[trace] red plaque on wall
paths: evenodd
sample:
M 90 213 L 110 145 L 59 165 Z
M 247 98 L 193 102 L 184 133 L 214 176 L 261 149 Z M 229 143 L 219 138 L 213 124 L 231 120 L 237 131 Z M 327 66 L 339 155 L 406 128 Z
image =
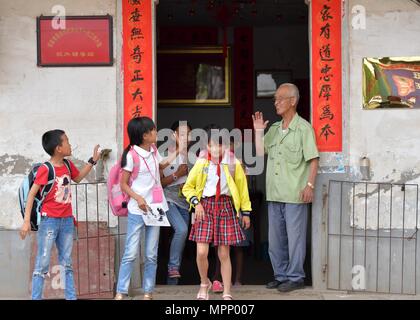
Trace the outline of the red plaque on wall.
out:
M 105 16 L 67 16 L 59 21 L 57 17 L 47 16 L 42 16 L 37 18 L 37 45 L 38 53 L 37 62 L 38 66 L 49 67 L 74 66 L 111 66 L 113 63 L 113 47 L 112 18 L 109 14 Z

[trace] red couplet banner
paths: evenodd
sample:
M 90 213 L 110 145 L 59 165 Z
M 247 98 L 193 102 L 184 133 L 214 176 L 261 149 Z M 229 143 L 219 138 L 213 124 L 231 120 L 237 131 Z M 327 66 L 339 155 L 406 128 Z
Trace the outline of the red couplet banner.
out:
M 124 147 L 129 143 L 126 129 L 128 121 L 135 117 L 143 116 L 147 116 L 153 119 L 153 99 L 154 95 L 153 88 L 154 79 L 153 72 L 153 23 L 152 19 L 153 1 L 149 0 L 123 0 L 123 55 L 122 59 L 124 74 Z
M 342 0 L 312 0 L 311 4 L 312 22 L 312 92 L 313 114 L 313 124 L 315 131 L 318 148 L 321 152 L 342 152 L 342 67 L 341 44 L 341 24 L 342 26 L 341 6 Z

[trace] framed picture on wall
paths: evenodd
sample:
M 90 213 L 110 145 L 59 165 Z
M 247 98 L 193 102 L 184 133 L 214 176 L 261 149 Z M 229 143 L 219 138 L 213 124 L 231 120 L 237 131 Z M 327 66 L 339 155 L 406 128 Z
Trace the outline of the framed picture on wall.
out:
M 420 109 L 420 56 L 413 56 L 411 57 L 401 57 L 363 58 L 363 109 L 392 108 L 411 108 Z
M 107 15 L 103 16 L 68 16 L 61 18 L 50 16 L 43 16 L 37 17 L 37 65 L 43 67 L 109 66 L 113 66 L 113 29 L 112 16 Z
M 256 87 L 255 98 L 273 98 L 274 95 L 278 87 L 283 83 L 292 82 L 292 70 L 256 70 L 256 77 L 255 84 L 256 82 Z
M 230 47 L 227 48 L 225 57 L 223 47 L 185 47 L 179 48 L 157 49 L 157 101 L 159 106 L 230 106 L 231 102 L 231 80 Z

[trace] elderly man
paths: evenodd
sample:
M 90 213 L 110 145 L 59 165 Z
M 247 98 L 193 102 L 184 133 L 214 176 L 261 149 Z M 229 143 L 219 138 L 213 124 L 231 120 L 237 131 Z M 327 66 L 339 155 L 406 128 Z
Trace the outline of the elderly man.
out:
M 287 292 L 304 287 L 304 281 L 305 275 L 303 267 L 306 253 L 306 236 L 308 212 L 308 203 L 312 203 L 319 156 L 312 126 L 297 114 L 296 110 L 299 99 L 299 91 L 295 85 L 287 83 L 280 85 L 275 94 L 275 106 L 277 115 L 281 116 L 282 120 L 273 124 L 264 137 L 264 131 L 267 127 L 268 121 L 264 121 L 262 112 L 256 112 L 253 116 L 253 122 L 255 133 L 257 154 L 261 156 L 265 153 L 268 154 L 266 177 L 266 198 L 268 203 L 269 227 L 269 253 L 274 273 L 274 280 L 266 285 L 271 289 L 277 288 L 281 292 Z

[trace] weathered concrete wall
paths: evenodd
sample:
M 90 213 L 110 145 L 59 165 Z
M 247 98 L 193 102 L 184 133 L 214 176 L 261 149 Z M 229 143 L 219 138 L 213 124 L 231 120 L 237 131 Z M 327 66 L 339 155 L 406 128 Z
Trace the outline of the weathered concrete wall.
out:
M 339 180 L 360 181 L 362 177 L 359 168 L 359 157 L 367 156 L 371 163 L 371 182 L 385 182 L 418 184 L 420 175 L 419 163 L 420 159 L 417 144 L 420 128 L 417 124 L 420 118 L 416 110 L 401 109 L 393 110 L 362 110 L 362 61 L 363 57 L 418 56 L 420 51 L 420 44 L 417 40 L 420 33 L 420 7 L 410 1 L 383 0 L 379 1 L 361 0 L 344 0 L 343 37 L 342 43 L 343 61 L 343 153 L 322 153 L 321 158 L 321 172 L 317 184 L 317 194 L 313 209 L 313 252 L 321 253 L 313 258 L 313 276 L 315 288 L 354 289 L 351 285 L 353 267 L 357 265 L 364 266 L 366 271 L 366 290 L 402 293 L 415 293 L 415 282 L 418 288 L 420 281 L 415 272 L 415 259 L 419 254 L 413 250 L 418 239 L 413 240 L 407 239 L 403 240 L 398 237 L 410 237 L 415 227 L 418 202 L 416 186 L 406 186 L 405 191 L 396 185 L 392 189 L 392 206 L 391 204 L 391 185 L 367 185 L 363 184 L 349 185 L 340 188 L 340 184 L 333 184 L 329 194 L 322 187 L 327 188 L 331 179 Z M 352 29 L 352 8 L 357 5 L 364 6 L 366 13 L 366 29 Z M 323 274 L 324 264 L 327 272 Z M 387 240 L 392 235 L 395 239 Z
M 30 298 L 30 290 L 29 290 L 31 274 L 29 258 L 31 246 L 31 238 L 35 235 L 32 233 L 31 237 L 27 237 L 24 242 L 21 240 L 17 231 L 8 231 L 0 229 L 0 299 L 15 299 L 19 298 L 26 299 Z
M 420 34 L 420 7 L 410 1 L 381 0 L 383 1 L 352 0 L 348 2 L 351 10 L 354 5 L 363 5 L 366 10 L 366 29 L 362 30 L 349 29 L 349 54 L 350 70 L 349 121 L 345 128 L 349 146 L 348 160 L 350 177 L 354 179 L 360 178 L 359 165 L 360 157 L 366 156 L 370 159 L 371 167 L 371 180 L 377 182 L 420 183 L 420 161 L 419 142 L 420 128 L 418 124 L 420 120 L 420 113 L 416 110 L 403 109 L 391 110 L 362 110 L 362 58 L 367 57 L 412 56 L 419 56 L 420 44 L 417 40 Z M 393 210 L 393 228 L 402 228 L 402 210 Z M 403 200 L 403 193 L 393 193 L 393 201 L 402 208 Z M 415 211 L 417 203 L 406 203 L 407 210 Z M 354 220 L 356 226 L 364 226 L 364 218 Z M 377 221 L 368 221 L 367 228 L 376 228 Z M 390 203 L 380 211 L 384 215 L 389 211 Z M 409 223 L 410 227 L 414 227 L 415 219 L 411 217 Z M 384 197 L 389 196 L 390 192 L 389 188 L 384 191 Z M 375 192 L 370 197 L 374 203 Z
M 420 7 L 409 1 L 403 1 L 383 0 L 379 2 L 363 0 L 351 0 L 350 7 L 358 4 L 366 7 L 366 30 L 356 30 L 350 29 L 350 106 L 351 110 L 348 128 L 350 144 L 350 167 L 358 168 L 360 156 L 367 156 L 371 159 L 372 175 L 372 180 L 379 181 L 413 182 L 419 180 L 420 155 L 418 149 L 418 137 L 420 130 L 418 124 L 420 117 L 416 110 L 401 109 L 397 110 L 362 110 L 362 58 L 367 57 L 410 56 L 418 56 L 420 51 L 420 44 L 417 40 L 420 33 Z
M 49 158 L 41 147 L 41 135 L 49 129 L 62 128 L 68 135 L 73 148 L 73 161 L 80 168 L 91 155 L 94 145 L 98 143 L 104 148 L 111 148 L 112 152 L 105 166 L 105 178 L 110 167 L 121 153 L 123 134 L 122 126 L 123 112 L 123 82 L 121 70 L 122 35 L 122 2 L 117 0 L 92 0 L 87 2 L 80 0 L 64 0 L 59 3 L 66 8 L 66 15 L 102 15 L 109 14 L 113 16 L 114 62 L 113 67 L 55 68 L 37 68 L 36 63 L 36 17 L 40 15 L 51 15 L 51 8 L 58 3 L 47 0 L 33 2 L 19 1 L 0 1 L 0 200 L 2 204 L 0 211 L 0 298 L 28 298 L 31 275 L 31 240 L 35 241 L 36 232 L 21 242 L 18 232 L 10 229 L 19 229 L 22 223 L 19 213 L 17 194 L 17 188 L 33 163 L 44 161 Z M 107 222 L 109 227 L 116 227 L 119 220 L 108 211 L 105 184 L 96 185 L 79 184 L 73 187 L 73 204 L 74 214 L 79 221 L 87 221 L 96 226 L 96 221 Z M 130 288 L 141 288 L 141 264 L 138 258 Z M 116 271 L 118 269 L 126 238 L 122 235 L 115 249 L 120 251 L 114 257 Z M 89 183 L 95 180 L 95 171 L 86 178 Z M 122 219 L 121 232 L 126 232 L 126 219 Z M 77 249 L 84 240 L 79 238 Z M 85 277 L 81 277 L 81 281 L 86 285 Z M 76 270 L 78 262 L 74 261 Z M 143 258 L 142 251 L 139 258 Z
M 51 129 L 60 128 L 66 131 L 73 149 L 73 159 L 79 167 L 91 156 L 94 145 L 98 143 L 104 148 L 112 148 L 110 163 L 115 162 L 117 146 L 117 111 L 117 77 L 118 49 L 115 44 L 117 36 L 116 28 L 118 21 L 116 0 L 64 0 L 59 3 L 65 7 L 67 15 L 102 15 L 109 14 L 114 17 L 114 66 L 110 67 L 42 68 L 37 67 L 36 17 L 40 15 L 52 15 L 51 10 L 57 1 L 18 1 L 0 1 L 0 194 L 2 204 L 0 210 L 0 226 L 10 229 L 20 228 L 22 221 L 18 214 L 17 189 L 22 179 L 34 162 L 45 161 L 49 156 L 42 150 L 41 137 L 44 132 Z

